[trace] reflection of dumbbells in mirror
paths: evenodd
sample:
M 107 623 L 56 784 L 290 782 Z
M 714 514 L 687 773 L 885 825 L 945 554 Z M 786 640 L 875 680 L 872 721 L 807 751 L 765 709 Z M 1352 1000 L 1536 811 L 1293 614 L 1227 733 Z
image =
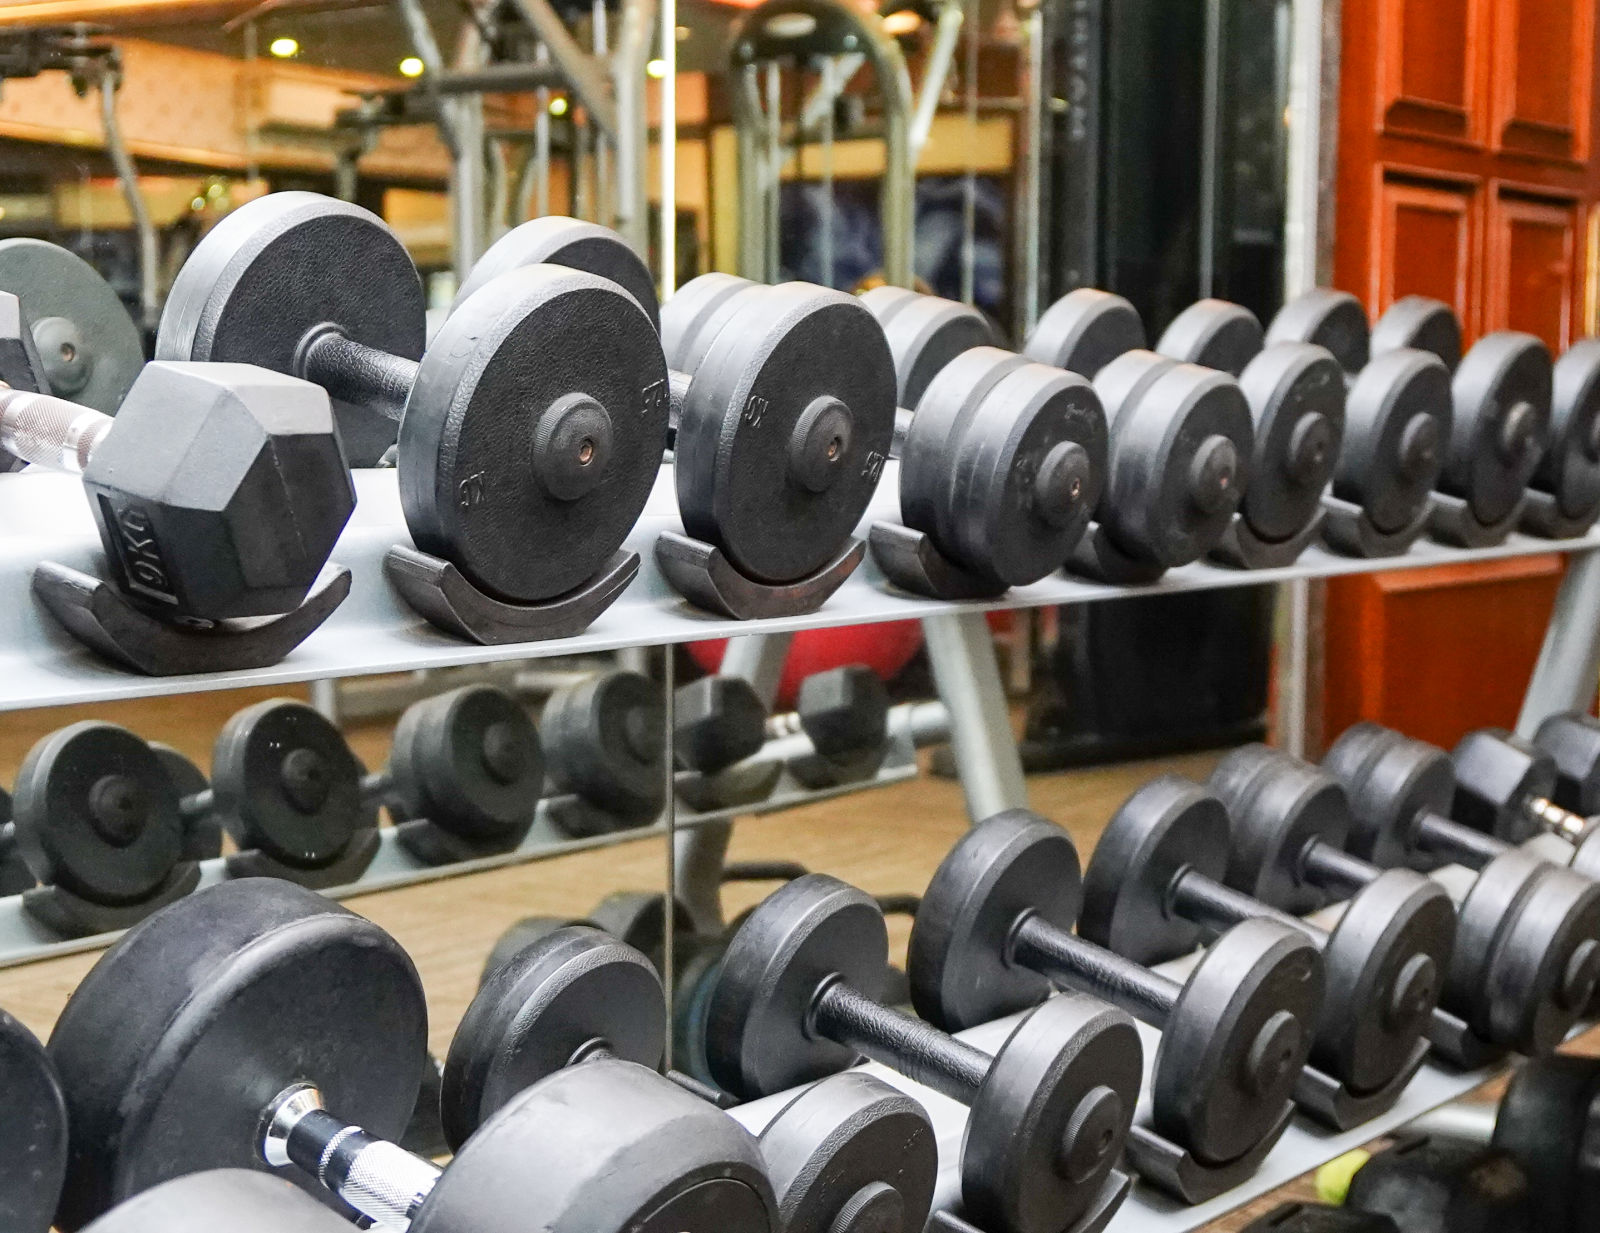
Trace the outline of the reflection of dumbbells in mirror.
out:
M 599 1233 L 647 1227 L 699 1233 L 769 1233 L 775 1227 L 772 1198 L 754 1141 L 722 1114 L 642 1067 L 620 1060 L 569 1067 L 507 1100 L 443 1171 L 388 1142 L 406 1123 L 421 1079 L 427 1023 L 423 988 L 409 956 L 381 929 L 304 888 L 274 879 L 247 879 L 209 888 L 146 920 L 104 955 L 79 985 L 57 1023 L 48 1047 L 66 1094 L 72 1151 L 57 1224 L 74 1231 L 122 1200 L 177 1175 L 217 1168 L 282 1169 L 313 1193 L 326 1194 L 385 1228 L 423 1233 L 509 1233 L 576 1222 Z
M 17 298 L 0 291 L 0 469 L 13 470 L 28 463 L 81 476 L 100 535 L 107 577 L 99 578 L 57 562 L 41 562 L 33 576 L 34 591 L 66 630 L 98 652 L 139 671 L 160 675 L 274 664 L 315 629 L 349 592 L 350 574 L 327 561 L 354 506 L 354 495 L 325 392 L 303 381 L 239 364 L 155 363 L 142 368 L 115 417 L 44 392 L 43 370 Z
M 1263 918 L 1306 933 L 1321 951 L 1325 993 L 1310 1052 L 1294 1092 L 1296 1103 L 1312 1116 L 1337 1129 L 1348 1129 L 1390 1109 L 1425 1060 L 1430 1045 L 1423 1037 L 1439 997 L 1453 937 L 1455 913 L 1445 892 L 1414 872 L 1394 871 L 1355 894 L 1331 933 L 1225 884 L 1230 842 L 1229 810 L 1220 796 L 1176 775 L 1165 775 L 1140 788 L 1118 809 L 1099 839 L 1084 878 L 1084 902 L 1078 928 L 1081 936 L 1146 966 L 1183 957 L 1241 921 Z
M 661 685 L 638 673 L 619 669 L 593 674 L 578 682 L 555 690 L 546 701 L 539 723 L 553 793 L 544 804 L 551 823 L 568 836 L 586 837 L 649 825 L 659 817 L 666 799 L 665 720 Z
M 178 275 L 163 314 L 155 353 L 161 358 L 242 360 L 318 382 L 332 394 L 354 462 L 370 466 L 397 437 L 400 503 L 415 546 L 397 545 L 386 558 L 386 574 L 409 604 L 434 624 L 463 637 L 490 643 L 563 636 L 580 631 L 621 592 L 638 570 L 638 555 L 621 549 L 654 483 L 667 421 L 667 376 L 651 317 L 629 292 L 583 260 L 606 251 L 604 229 L 572 220 L 540 219 L 545 243 L 527 249 L 528 265 L 488 279 L 452 311 L 431 347 L 423 351 L 425 303 L 420 278 L 402 242 L 378 217 L 356 206 L 310 193 L 284 192 L 267 195 L 232 212 L 205 236 Z
M 39 1042 L 25 1026 L 0 1009 L 0 1125 L 0 1227 L 11 1233 L 46 1233 L 51 1227 L 67 1165 L 68 1148 L 65 1106 L 56 1071 Z
M 1478 872 L 1459 908 L 1456 948 L 1447 979 L 1446 1005 L 1473 1003 L 1468 1024 L 1476 1041 L 1538 1055 L 1553 1051 L 1590 1002 L 1600 978 L 1600 885 L 1511 844 L 1450 819 L 1456 781 L 1448 756 L 1438 749 L 1371 724 L 1358 724 L 1341 735 L 1329 750 L 1322 766 L 1346 789 L 1353 818 L 1346 850 L 1360 859 L 1382 867 L 1425 867 L 1451 861 Z M 1468 1053 L 1475 1041 L 1467 1039 L 1461 1052 Z
M 1129 1159 L 1143 1179 L 1190 1203 L 1213 1197 L 1251 1174 L 1293 1116 L 1290 1099 L 1310 1050 L 1322 999 L 1323 978 L 1316 948 L 1304 932 L 1255 918 L 1232 927 L 1206 950 L 1184 984 L 1073 934 L 1082 896 L 1078 856 L 1067 832 L 1028 810 L 1011 810 L 979 823 L 950 851 L 923 896 L 911 939 L 908 965 L 914 1005 L 922 1016 L 953 1031 L 1044 1002 L 1050 1006 L 1052 987 L 1067 987 L 1113 1002 L 1161 1032 L 1152 1075 L 1150 1121 L 1134 1125 L 1128 1144 Z
M 511 1097 L 563 1068 L 605 1056 L 660 1071 L 667 1029 L 665 990 L 647 956 L 603 931 L 580 924 L 556 928 L 529 942 L 487 975 L 452 1040 L 442 1088 L 442 1113 L 448 1142 L 459 1147 Z M 919 1105 L 868 1075 L 835 1075 L 811 1087 L 762 1130 L 760 1144 L 785 1233 L 921 1233 L 931 1200 L 938 1161 L 932 1128 Z M 666 1076 L 698 1097 L 714 1101 L 718 1093 L 674 1071 Z
M 900 521 L 875 521 L 869 539 L 875 559 L 892 583 L 917 593 L 947 599 L 990 597 L 1038 580 L 1062 565 L 1084 533 L 1106 480 L 1107 434 L 1104 411 L 1086 379 L 995 347 L 987 318 L 966 305 L 886 285 L 862 295 L 888 339 L 899 377 L 900 408 L 894 455 L 899 458 Z
M 870 778 L 882 763 L 887 748 L 889 703 L 887 689 L 874 671 L 863 664 L 844 665 L 810 675 L 801 681 L 793 712 L 772 717 L 765 730 L 769 740 L 801 734 L 810 742 L 810 749 L 785 759 L 786 770 L 803 786 L 815 790 Z
M 767 1095 L 842 1070 L 864 1054 L 892 1072 L 968 1107 L 960 1168 L 963 1217 L 992 1233 L 1058 1233 L 1078 1226 L 1099 1227 L 1125 1196 L 1130 1180 L 1115 1168 L 1136 1104 L 1143 1056 L 1137 1033 L 1128 1016 L 1088 997 L 1053 998 L 1021 1021 L 993 1055 L 878 1001 L 889 959 L 884 916 L 869 896 L 827 875 L 812 874 L 788 883 L 756 907 L 729 943 L 708 1002 L 706 1040 L 711 1072 L 719 1086 L 743 1098 Z

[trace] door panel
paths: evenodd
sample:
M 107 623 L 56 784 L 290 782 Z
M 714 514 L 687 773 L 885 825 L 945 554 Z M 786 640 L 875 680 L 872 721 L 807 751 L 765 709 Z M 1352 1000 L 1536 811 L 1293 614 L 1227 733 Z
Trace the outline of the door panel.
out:
M 1593 0 L 1501 0 L 1495 5 L 1494 72 L 1495 143 L 1501 148 L 1547 159 L 1576 160 L 1586 156 L 1590 78 L 1593 61 Z
M 1475 114 L 1479 92 L 1473 62 L 1474 31 L 1481 18 L 1481 0 L 1381 0 L 1381 15 L 1378 28 L 1379 106 L 1384 130 L 1461 141 L 1474 140 L 1479 129 Z
M 1378 312 L 1400 297 L 1413 294 L 1427 295 L 1452 305 L 1469 328 L 1473 300 L 1471 276 L 1477 204 L 1473 186 L 1385 176 L 1377 219 L 1379 267 L 1374 271 L 1373 306 Z
M 1513 329 L 1535 334 L 1556 352 L 1566 348 L 1574 340 L 1580 285 L 1579 280 L 1580 210 L 1576 202 L 1525 197 L 1502 189 L 1495 196 L 1486 246 L 1485 330 Z

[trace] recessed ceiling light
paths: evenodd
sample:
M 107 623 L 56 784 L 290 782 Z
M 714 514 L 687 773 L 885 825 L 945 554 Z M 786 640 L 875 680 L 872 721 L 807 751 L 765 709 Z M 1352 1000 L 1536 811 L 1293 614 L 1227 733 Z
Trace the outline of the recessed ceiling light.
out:
M 666 63 L 664 59 L 656 58 L 647 62 L 646 71 L 648 76 L 655 79 L 660 79 L 664 77 L 666 72 Z
M 549 111 L 551 115 L 559 117 L 565 115 L 568 110 L 568 101 L 566 96 L 558 95 L 551 99 L 549 106 Z
M 291 37 L 284 36 L 273 39 L 269 45 L 269 50 L 272 56 L 285 59 L 297 56 L 300 50 L 300 46 L 297 40 Z
M 398 70 L 402 76 L 409 78 L 417 78 L 423 75 L 425 67 L 420 57 L 410 56 L 399 61 Z

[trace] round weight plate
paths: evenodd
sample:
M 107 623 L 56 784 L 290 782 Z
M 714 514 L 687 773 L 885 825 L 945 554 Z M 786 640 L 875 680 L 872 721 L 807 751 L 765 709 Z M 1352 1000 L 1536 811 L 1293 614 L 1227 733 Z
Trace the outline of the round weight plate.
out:
M 1077 930 L 1083 938 L 1145 966 L 1194 952 L 1206 931 L 1176 913 L 1173 898 L 1175 881 L 1186 871 L 1219 883 L 1225 875 L 1229 841 L 1229 817 L 1223 801 L 1198 785 L 1172 773 L 1150 781 L 1131 795 L 1115 813 L 1101 835 L 1083 878 L 1083 903 Z
M 1254 450 L 1241 509 L 1252 530 L 1265 541 L 1287 540 L 1304 528 L 1320 507 L 1322 494 L 1337 465 L 1344 428 L 1346 394 L 1343 373 L 1330 353 L 1312 344 L 1287 343 L 1268 347 L 1245 366 L 1240 384 L 1254 419 Z
M 419 548 L 450 560 L 476 586 L 512 603 L 545 601 L 572 590 L 591 578 L 631 532 L 659 470 L 668 424 L 667 372 L 651 321 L 628 295 L 593 274 L 543 264 L 496 278 L 449 316 L 421 364 L 399 433 L 400 495 L 408 526 Z
M 1523 896 L 1501 935 L 1482 990 L 1489 1007 L 1489 1038 L 1505 1043 L 1533 1057 L 1554 1051 L 1588 1007 L 1600 975 L 1600 885 L 1560 868 L 1545 865 L 1542 878 Z
M 1143 1058 L 1138 1032 L 1129 1016 L 1096 999 L 1072 994 L 1050 998 L 1021 1022 L 998 1051 L 970 1110 L 962 1152 L 962 1195 L 968 1216 L 981 1227 L 1017 1233 L 1054 1233 L 1074 1225 L 1098 1196 L 1109 1171 L 1119 1158 L 1132 1121 L 1141 1082 Z
M 285 881 L 253 878 L 226 882 L 179 900 L 134 927 L 97 962 L 70 998 L 48 1043 L 67 1098 L 72 1149 L 58 1222 L 74 1229 L 121 1200 L 180 1174 L 225 1167 L 265 1169 L 258 1152 L 263 1112 L 288 1086 L 315 1083 L 330 1112 L 388 1140 L 402 1133 L 417 1097 L 426 1056 L 426 1005 L 420 979 L 402 947 L 378 927 L 308 889 Z
M 185 808 L 183 814 L 183 860 L 213 860 L 221 855 L 222 841 L 222 825 L 214 807 L 207 803 L 205 808 Z M 151 747 L 169 778 L 181 802 L 189 802 L 210 787 L 209 782 L 196 764 L 175 748 L 161 743 L 152 743 Z
M 911 934 L 907 965 L 913 1006 L 922 1017 L 952 1032 L 1040 1003 L 1052 990 L 1049 980 L 1009 961 L 1011 936 L 1021 916 L 1030 914 L 1063 931 L 1071 931 L 1082 900 L 1078 855 L 1067 832 L 1028 810 L 1009 810 L 983 821 L 969 830 L 945 857 L 923 895 Z
M 1323 758 L 1323 768 L 1343 785 L 1351 806 L 1353 823 L 1347 845 L 1352 854 L 1384 868 L 1428 862 L 1426 855 L 1418 850 L 1417 828 L 1422 813 L 1449 816 L 1453 799 L 1455 780 L 1453 767 L 1444 751 L 1375 724 L 1362 722 L 1344 731 Z
M 731 319 L 731 314 L 723 311 L 733 296 L 748 292 L 761 292 L 767 289 L 763 285 L 732 274 L 713 272 L 695 278 L 679 289 L 661 310 L 661 337 L 666 360 L 671 369 L 692 375 L 717 332 Z
M 0 239 L 0 290 L 19 296 L 52 394 L 113 415 L 146 361 L 139 329 L 115 290 L 89 263 L 65 248 L 35 238 Z
M 1313 842 L 1341 851 L 1352 823 L 1348 800 L 1338 782 L 1316 768 L 1259 743 L 1234 749 L 1217 764 L 1208 783 L 1226 805 L 1230 822 L 1226 884 L 1256 899 L 1300 917 L 1324 907 L 1331 897 L 1326 890 L 1307 879 L 1302 857 Z
M 1466 1014 L 1478 1035 L 1489 1037 L 1489 1000 L 1486 990 L 1488 971 L 1498 954 L 1502 931 L 1512 923 L 1520 901 L 1542 876 L 1545 865 L 1539 859 L 1521 851 L 1509 851 L 1483 867 L 1459 904 L 1456 937 L 1445 987 L 1444 1004 Z
M 1553 1233 L 1577 1233 L 1600 1207 L 1600 1163 L 1595 1162 L 1592 1146 L 1596 1126 L 1600 1124 L 1600 1061 L 1587 1057 L 1557 1055 L 1525 1061 L 1513 1074 L 1498 1107 L 1492 1140 L 1493 1147 L 1511 1154 L 1530 1176 L 1532 1193 L 1545 1229 Z
M 407 818 L 425 820 L 472 839 L 493 840 L 515 835 L 532 821 L 545 779 L 544 757 L 538 734 L 525 708 L 506 691 L 487 685 L 471 685 L 414 704 L 401 715 L 394 732 L 389 764 L 395 790 Z
M 480 1128 L 451 1161 L 411 1224 L 411 1233 L 526 1233 L 531 1226 L 552 1233 L 772 1233 L 779 1228 L 774 1201 L 754 1138 L 721 1110 L 635 1063 L 597 1058 L 563 1070 L 515 1096 Z
M 1083 287 L 1064 296 L 1048 308 L 1029 335 L 1023 352 L 1029 359 L 1073 371 L 1093 380 L 1104 366 L 1125 352 L 1147 348 L 1147 341 L 1142 321 L 1131 303 L 1119 295 Z
M 591 925 L 590 921 L 568 917 L 544 916 L 531 916 L 519 920 L 503 932 L 496 941 L 480 973 L 479 985 L 480 989 L 504 965 L 523 950 L 558 930 L 577 925 Z
M 486 980 L 464 1015 L 446 1058 L 441 1095 L 442 1122 L 447 1141 L 456 1149 L 515 1094 L 582 1058 L 586 1051 L 601 1046 L 613 1056 L 653 1069 L 661 1062 L 667 1024 L 664 992 L 659 977 L 643 955 L 600 930 L 586 926 L 571 926 L 554 931 L 516 953 Z
M 989 321 L 980 310 L 962 303 L 885 285 L 865 292 L 860 298 L 879 323 L 891 351 L 896 369 L 898 405 L 916 411 L 929 384 L 954 358 L 975 347 L 997 347 L 1000 341 Z
M 1362 507 L 1378 531 L 1389 533 L 1408 527 L 1426 506 L 1445 459 L 1452 415 L 1449 372 L 1436 357 L 1412 349 L 1378 355 L 1359 374 L 1347 394 L 1344 441 L 1333 476 L 1333 495 Z
M 1439 483 L 1440 489 L 1467 500 L 1477 521 L 1489 525 L 1503 520 L 1516 508 L 1544 450 L 1550 419 L 1552 370 L 1549 353 L 1537 338 L 1504 330 L 1487 335 L 1469 350 L 1451 380 L 1453 408 L 1449 449 Z
M 853 1049 L 809 1033 L 806 1026 L 817 989 L 832 976 L 870 998 L 877 994 L 886 978 L 888 963 L 887 929 L 882 914 L 870 896 L 827 875 L 811 874 L 786 884 L 757 906 L 730 942 L 709 1003 L 707 1030 L 707 1058 L 716 1083 L 726 1091 L 746 1099 L 768 1094 L 844 1069 L 857 1057 Z
M 267 194 L 227 214 L 197 245 L 175 279 L 162 314 L 155 349 L 156 360 L 239 361 L 298 376 L 302 342 L 310 332 L 330 323 L 353 341 L 412 360 L 424 354 L 426 300 L 419 275 L 403 243 L 379 217 L 357 206 L 306 191 Z M 373 410 L 335 402 L 345 449 L 352 466 L 371 466 L 395 439 L 394 423 Z
M 801 580 L 835 559 L 855 530 L 875 488 L 892 441 L 896 398 L 893 360 L 873 318 L 855 297 L 809 285 L 790 283 L 741 298 L 739 318 L 718 332 L 694 374 L 677 429 L 675 470 L 679 508 L 687 534 L 719 547 L 738 571 L 760 582 L 779 584 Z
M 310 705 L 292 700 L 277 699 L 261 702 L 236 713 L 221 730 L 213 750 L 213 782 L 218 816 L 241 850 L 259 850 L 286 864 L 307 868 L 324 867 L 344 854 L 355 832 L 375 825 L 372 809 L 363 799 L 361 765 L 336 727 Z
M 573 686 L 554 692 L 546 703 L 539 726 L 551 775 L 559 785 L 601 808 L 634 819 L 658 810 L 663 798 L 664 720 L 661 687 L 640 674 L 618 670 L 593 675 Z
M 1115 414 L 1110 452 L 1109 477 L 1101 505 L 1102 521 L 1118 546 L 1131 556 L 1170 568 L 1193 562 L 1215 545 L 1238 507 L 1247 484 L 1253 440 L 1250 411 L 1238 383 L 1229 375 L 1191 365 L 1174 363 L 1127 400 Z
M 617 232 L 598 224 L 561 216 L 546 216 L 527 221 L 506 232 L 476 261 L 456 295 L 450 311 L 458 310 L 474 293 L 500 275 L 536 264 L 546 263 L 590 273 L 620 286 L 645 311 L 654 329 L 659 329 L 659 310 L 655 280 L 648 267 Z
M 0 1225 L 10 1233 L 45 1233 L 51 1227 L 67 1164 L 68 1137 L 63 1096 L 55 1071 L 37 1038 L 17 1020 L 0 1010 L 0 1088 L 4 1093 L 5 1109 L 0 1121 L 0 1157 L 5 1163 L 0 1172 Z
M 1321 951 L 1327 991 L 1310 1058 L 1313 1065 L 1339 1079 L 1357 1094 L 1375 1091 L 1394 1079 L 1408 1064 L 1441 996 L 1455 932 L 1455 910 L 1444 888 L 1412 870 L 1388 870 L 1352 898 Z
M 1364 307 L 1356 297 L 1348 293 L 1324 288 L 1317 288 L 1304 293 L 1282 307 L 1271 321 L 1264 338 L 1267 345 L 1291 341 L 1318 345 L 1330 352 L 1345 373 L 1355 375 L 1368 363 L 1370 352 L 1369 328 Z
M 664 950 L 667 925 L 666 896 L 660 893 L 617 892 L 603 898 L 589 914 L 588 921 L 646 956 L 659 971 Z M 696 934 L 695 918 L 681 899 L 673 899 L 671 916 L 673 933 L 679 942 Z
M 1238 378 L 1248 363 L 1260 353 L 1264 345 L 1264 334 L 1260 321 L 1244 306 L 1208 297 L 1192 304 L 1173 319 L 1156 344 L 1155 351 L 1174 359 L 1222 371 Z
M 1317 949 L 1303 934 L 1271 921 L 1252 918 L 1231 928 L 1203 954 L 1164 1024 L 1153 1073 L 1152 1124 L 1159 1134 L 1186 1147 L 1201 1163 L 1220 1164 L 1236 1159 L 1258 1144 L 1282 1116 L 1309 1051 L 1323 996 L 1323 981 Z
M 246 1170 L 220 1169 L 181 1176 L 127 1200 L 86 1228 L 85 1233 L 213 1233 L 222 1228 L 234 1233 L 349 1233 L 350 1223 L 284 1179 Z
M 1413 295 L 1399 298 L 1378 319 L 1371 329 L 1370 354 L 1374 358 L 1399 349 L 1413 349 L 1436 355 L 1452 372 L 1461 360 L 1462 338 L 1460 322 L 1452 308 L 1443 302 L 1422 296 Z
M 1585 339 L 1574 344 L 1555 361 L 1552 378 L 1552 402 L 1550 442 L 1534 474 L 1534 486 L 1555 495 L 1561 513 L 1568 518 L 1583 519 L 1600 507 L 1600 339 Z
M 115 725 L 85 720 L 51 734 L 32 746 L 18 773 L 13 791 L 17 842 L 31 870 L 41 883 L 55 884 L 94 903 L 114 905 L 139 902 L 160 887 L 182 857 L 183 832 L 177 795 L 150 746 L 131 732 Z
M 920 1233 L 928 1218 L 938 1171 L 937 1146 L 931 1122 L 920 1104 L 875 1077 L 858 1071 L 828 1077 L 804 1089 L 769 1122 L 760 1135 L 761 1154 L 776 1194 L 781 1228 L 787 1233 Z M 842 1213 L 859 1213 L 842 1223 Z

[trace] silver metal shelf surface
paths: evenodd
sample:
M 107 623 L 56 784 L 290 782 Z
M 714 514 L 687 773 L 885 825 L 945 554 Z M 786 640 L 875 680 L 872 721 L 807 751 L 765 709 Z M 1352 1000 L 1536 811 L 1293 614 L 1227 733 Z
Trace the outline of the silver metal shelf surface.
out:
M 1289 568 L 1248 572 L 1196 563 L 1173 571 L 1156 583 L 1139 589 L 1097 584 L 1060 574 L 991 602 L 956 604 L 924 599 L 891 589 L 870 558 L 816 614 L 738 623 L 695 610 L 673 592 L 655 567 L 653 544 L 663 530 L 680 530 L 670 468 L 664 467 L 644 515 L 627 542 L 643 559 L 640 574 L 613 606 L 579 636 L 561 640 L 488 647 L 466 643 L 434 630 L 395 596 L 383 574 L 383 555 L 394 543 L 411 543 L 400 510 L 395 471 L 361 471 L 356 476 L 359 504 L 333 559 L 354 571 L 353 593 L 317 632 L 277 666 L 242 672 L 151 678 L 127 672 L 97 657 L 56 626 L 30 593 L 31 570 L 43 559 L 99 574 L 100 546 L 80 482 L 70 476 L 28 471 L 0 481 L 0 596 L 12 597 L 0 605 L 0 710 L 173 694 L 674 643 L 976 611 L 1078 603 L 1134 594 L 1159 594 L 1600 548 L 1600 532 L 1576 540 L 1546 541 L 1518 534 L 1493 549 L 1461 550 L 1422 541 L 1401 557 L 1378 560 L 1347 559 L 1314 546 Z M 898 511 L 898 470 L 890 463 L 862 530 L 875 518 L 894 517 Z

